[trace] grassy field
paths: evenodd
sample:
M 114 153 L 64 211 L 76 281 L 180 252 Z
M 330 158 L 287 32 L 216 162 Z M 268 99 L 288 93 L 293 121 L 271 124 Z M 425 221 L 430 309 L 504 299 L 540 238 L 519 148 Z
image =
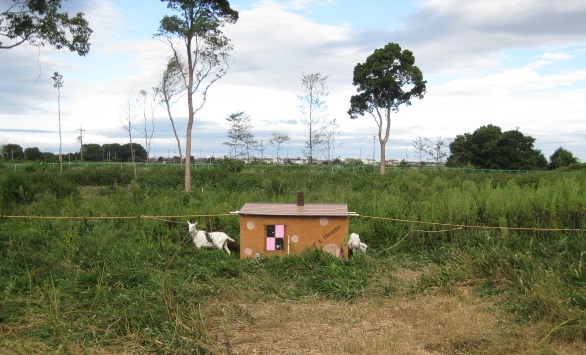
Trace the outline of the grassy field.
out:
M 184 354 L 203 353 L 226 354 L 352 354 L 356 353 L 469 354 L 585 354 L 586 348 L 586 175 L 565 173 L 531 174 L 483 174 L 417 169 L 394 170 L 383 177 L 373 172 L 320 170 L 310 175 L 305 168 L 284 170 L 274 166 L 259 172 L 228 164 L 193 171 L 194 192 L 182 193 L 182 172 L 176 167 L 140 167 L 137 182 L 127 167 L 81 167 L 59 171 L 33 165 L 22 171 L 0 170 L 1 203 L 0 246 L 0 352 L 10 354 L 128 354 L 157 353 Z M 312 249 L 299 256 L 242 260 L 215 250 L 196 250 L 187 236 L 187 217 L 210 229 L 222 230 L 238 240 L 239 217 L 225 214 L 239 209 L 246 202 L 294 202 L 297 191 L 305 192 L 306 202 L 343 202 L 362 216 L 350 218 L 350 226 L 370 247 L 368 253 L 346 262 Z

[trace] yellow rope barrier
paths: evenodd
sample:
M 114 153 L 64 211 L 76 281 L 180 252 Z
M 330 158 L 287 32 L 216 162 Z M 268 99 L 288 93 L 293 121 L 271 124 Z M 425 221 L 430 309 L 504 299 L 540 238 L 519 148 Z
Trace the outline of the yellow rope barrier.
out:
M 385 220 L 395 222 L 430 225 L 453 228 L 480 229 L 503 229 L 514 230 L 537 231 L 559 231 L 566 232 L 570 231 L 579 232 L 586 232 L 586 228 L 545 228 L 523 227 L 513 227 L 491 226 L 471 225 L 455 224 L 435 222 L 431 222 L 403 219 L 376 216 L 362 215 L 357 215 L 356 217 Z M 223 214 L 201 214 L 179 215 L 169 215 L 155 216 L 147 215 L 125 216 L 41 216 L 5 215 L 0 215 L 0 219 L 6 218 L 23 219 L 142 219 L 159 219 L 182 218 L 214 217 L 225 216 L 235 216 L 235 214 L 229 213 Z
M 138 219 L 142 218 L 149 219 L 174 218 L 206 217 L 225 216 L 231 216 L 234 214 L 192 214 L 188 215 L 162 216 L 139 215 L 133 216 L 38 216 L 30 215 L 26 216 L 22 215 L 0 215 L 0 219 L 4 218 L 25 219 Z
M 455 224 L 444 223 L 436 222 L 430 222 L 411 220 L 392 218 L 374 216 L 362 215 L 358 215 L 357 217 L 386 220 L 396 222 L 431 225 L 454 228 L 481 229 L 502 229 L 515 230 L 538 231 L 570 231 L 585 232 L 586 229 L 582 228 L 545 228 L 523 227 L 512 227 L 490 226 L 469 225 Z

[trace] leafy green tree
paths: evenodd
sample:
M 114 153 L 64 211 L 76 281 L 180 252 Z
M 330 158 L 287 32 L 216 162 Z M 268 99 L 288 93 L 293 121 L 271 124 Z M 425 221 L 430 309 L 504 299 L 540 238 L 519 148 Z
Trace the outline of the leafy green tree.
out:
M 178 15 L 166 16 L 161 20 L 158 35 L 166 38 L 173 51 L 174 58 L 182 64 L 175 38 L 178 38 L 185 47 L 186 60 L 184 65 L 179 67 L 187 95 L 188 115 L 185 156 L 189 158 L 191 155 L 193 122 L 196 112 L 202 109 L 206 101 L 208 90 L 214 83 L 225 75 L 229 66 L 229 52 L 232 48 L 230 41 L 221 30 L 224 25 L 235 23 L 238 19 L 238 12 L 232 9 L 228 0 L 165 0 L 168 8 L 178 13 Z M 191 191 L 191 164 L 185 164 L 185 191 Z M 194 101 L 194 94 L 199 94 L 199 100 Z
M 111 161 L 115 162 L 122 161 L 126 161 L 126 157 L 129 155 L 127 150 L 121 145 L 117 143 L 111 144 L 103 144 L 102 147 L 105 161 Z
M 16 144 L 7 144 L 3 145 L 0 151 L 3 160 L 15 160 L 24 159 L 25 155 L 23 149 L 20 145 Z
M 478 167 L 493 169 L 500 169 L 496 162 L 498 153 L 497 146 L 496 146 L 499 139 L 502 135 L 502 131 L 500 127 L 489 124 L 489 125 L 481 127 L 474 132 L 471 137 L 472 159 L 471 164 Z M 504 147 L 500 148 L 504 150 Z
M 82 148 L 84 160 L 87 161 L 95 162 L 99 162 L 103 160 L 104 156 L 102 147 L 98 144 L 84 144 Z
M 48 163 L 58 162 L 59 160 L 57 155 L 51 152 L 43 152 L 41 156 L 41 161 Z
M 426 91 L 426 83 L 423 79 L 422 71 L 415 65 L 415 58 L 412 52 L 408 50 L 402 50 L 397 43 L 389 43 L 383 48 L 377 49 L 367 58 L 365 63 L 359 63 L 355 66 L 353 76 L 353 85 L 357 87 L 358 94 L 351 97 L 350 102 L 351 106 L 348 113 L 353 119 L 368 113 L 373 117 L 378 127 L 378 136 L 380 144 L 381 157 L 380 162 L 380 173 L 384 175 L 386 164 L 386 144 L 389 138 L 391 122 L 391 112 L 397 112 L 402 104 L 410 106 L 412 98 L 423 98 Z
M 132 143 L 132 151 L 134 154 L 134 161 L 137 162 L 147 162 L 148 156 L 146 149 L 141 145 L 137 143 Z M 131 155 L 131 144 L 127 143 L 122 146 L 123 147 L 123 151 L 126 152 L 126 156 L 124 156 L 122 161 L 132 162 L 133 161 L 133 157 Z
M 474 155 L 472 151 L 472 142 L 470 133 L 466 133 L 462 135 L 457 135 L 456 137 L 449 146 L 450 150 L 452 154 L 447 158 L 446 166 L 453 167 L 461 167 L 471 165 L 473 160 Z
M 570 165 L 578 163 L 578 159 L 569 151 L 561 147 L 559 147 L 550 157 L 550 161 L 548 165 L 548 169 L 553 170 L 569 166 Z
M 65 48 L 77 52 L 81 57 L 89 53 L 90 45 L 89 41 L 92 31 L 83 13 L 79 12 L 71 18 L 68 13 L 60 11 L 62 0 L 7 0 L 2 3 L 8 3 L 7 9 L 0 13 L 0 40 L 0 49 L 10 49 L 25 43 L 35 46 L 41 46 L 48 44 L 58 49 Z
M 479 128 L 471 134 L 458 135 L 450 145 L 450 149 L 451 155 L 448 157 L 446 165 L 453 167 L 473 166 L 477 168 L 490 169 L 513 170 L 525 170 L 542 169 L 546 167 L 547 162 L 541 151 L 534 149 L 533 145 L 536 140 L 532 137 L 523 135 L 520 131 L 514 130 L 503 132 L 500 127 L 492 125 L 487 125 Z
M 24 150 L 24 155 L 26 160 L 35 161 L 41 160 L 42 154 L 38 147 L 29 147 L 25 149 Z
M 497 150 L 496 165 L 498 169 L 509 170 L 524 170 L 545 169 L 547 165 L 547 161 L 541 152 L 532 147 L 535 141 L 534 137 L 526 136 L 517 130 L 511 130 L 503 133 L 496 143 Z

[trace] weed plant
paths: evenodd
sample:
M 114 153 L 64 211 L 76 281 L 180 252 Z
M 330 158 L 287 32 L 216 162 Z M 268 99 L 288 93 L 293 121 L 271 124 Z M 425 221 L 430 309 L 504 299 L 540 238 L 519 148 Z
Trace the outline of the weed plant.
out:
M 546 322 L 551 326 L 543 338 L 558 341 L 584 341 L 586 334 L 586 177 L 582 174 L 481 174 L 415 169 L 393 170 L 384 177 L 372 172 L 316 171 L 310 180 L 305 170 L 270 167 L 257 173 L 238 166 L 227 165 L 193 170 L 194 191 L 183 193 L 180 167 L 147 166 L 140 169 L 138 181 L 131 181 L 132 171 L 123 167 L 83 167 L 65 170 L 62 176 L 47 173 L 44 167 L 35 167 L 23 172 L 1 171 L 0 266 L 0 340 L 8 353 L 86 352 L 98 349 L 102 352 L 204 353 L 213 339 L 208 338 L 201 306 L 218 299 L 260 302 L 293 302 L 317 296 L 340 302 L 354 302 L 366 297 L 390 299 L 399 291 L 400 283 L 393 275 L 396 268 L 417 268 L 425 272 L 409 291 L 413 297 L 431 292 L 449 292 L 459 284 L 471 285 L 480 296 L 493 297 L 521 323 Z M 296 256 L 242 260 L 215 250 L 195 250 L 187 236 L 186 218 L 192 218 L 208 229 L 223 230 L 238 240 L 239 217 L 225 214 L 239 209 L 245 202 L 294 202 L 297 191 L 306 192 L 306 203 L 323 202 L 345 203 L 361 217 L 351 217 L 351 228 L 370 246 L 369 253 L 344 261 L 313 249 Z M 3 216 L 76 217 L 82 218 L 16 218 Z

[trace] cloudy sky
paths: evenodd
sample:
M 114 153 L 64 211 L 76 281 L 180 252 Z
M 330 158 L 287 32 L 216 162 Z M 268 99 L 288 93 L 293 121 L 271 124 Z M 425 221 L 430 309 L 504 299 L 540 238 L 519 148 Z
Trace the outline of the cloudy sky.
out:
M 227 75 L 213 86 L 205 106 L 197 115 L 193 132 L 193 156 L 227 155 L 227 115 L 242 110 L 250 116 L 255 138 L 267 144 L 273 131 L 285 131 L 292 138 L 282 146 L 282 155 L 301 156 L 306 135 L 297 95 L 303 94 L 302 74 L 321 73 L 328 76 L 327 115 L 339 124 L 339 134 L 336 139 L 335 156 L 370 158 L 381 153 L 373 138 L 377 131 L 374 120 L 369 115 L 352 121 L 347 114 L 350 98 L 355 92 L 352 82 L 352 68 L 377 49 L 392 41 L 412 51 L 427 83 L 427 95 L 393 115 L 387 158 L 413 160 L 416 155 L 411 143 L 418 137 L 453 139 L 458 134 L 469 133 L 486 124 L 498 125 L 504 131 L 516 129 L 536 139 L 535 145 L 547 158 L 561 145 L 586 163 L 586 1 L 579 0 L 232 0 L 230 5 L 241 14 L 237 24 L 226 27 L 224 32 L 232 41 L 231 66 Z M 153 37 L 163 16 L 169 13 L 164 3 L 156 0 L 83 1 L 71 0 L 64 7 L 71 12 L 83 11 L 93 30 L 90 53 L 85 58 L 64 50 L 23 46 L 0 52 L 0 144 L 12 143 L 57 153 L 59 144 L 57 96 L 51 77 L 56 70 L 63 75 L 64 85 L 61 90 L 61 118 L 64 152 L 79 150 L 80 128 L 83 133 L 83 143 L 128 143 L 128 136 L 121 121 L 123 108 L 131 94 L 157 86 L 170 50 L 168 45 Z M 155 156 L 174 155 L 176 148 L 169 121 L 163 109 L 157 108 L 151 154 Z M 173 108 L 180 135 L 184 141 L 187 111 L 185 103 L 179 102 Z M 275 147 L 267 147 L 265 155 L 275 155 Z M 142 143 L 139 132 L 134 132 L 136 142 Z

